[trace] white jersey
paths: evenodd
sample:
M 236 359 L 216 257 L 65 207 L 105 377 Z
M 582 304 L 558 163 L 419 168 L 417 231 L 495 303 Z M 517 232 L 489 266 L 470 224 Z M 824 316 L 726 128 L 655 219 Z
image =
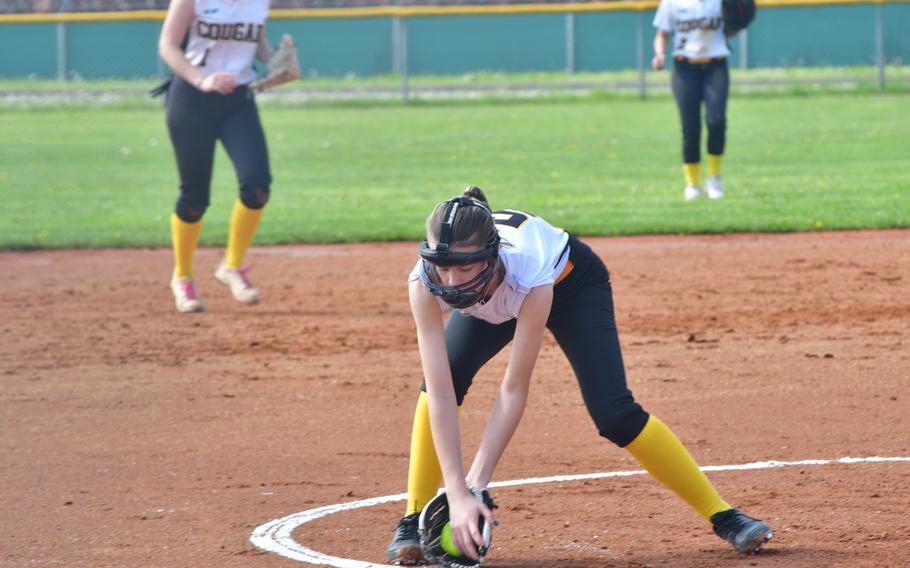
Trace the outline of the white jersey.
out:
M 665 32 L 675 32 L 672 55 L 690 58 L 703 58 L 726 57 L 730 54 L 724 33 L 721 0 L 661 0 L 652 25 Z
M 499 250 L 499 256 L 505 269 L 505 277 L 489 300 L 460 310 L 464 314 L 495 324 L 500 324 L 517 317 L 525 298 L 532 288 L 555 283 L 569 261 L 568 233 L 551 225 L 542 219 L 525 213 L 513 210 L 504 210 L 493 214 L 502 243 Z M 410 273 L 409 282 L 418 279 L 426 282 L 427 278 L 421 259 Z M 450 306 L 437 297 L 440 306 L 443 311 L 451 310 Z
M 185 54 L 191 64 L 201 68 L 206 76 L 220 71 L 238 73 L 237 84 L 242 85 L 249 83 L 256 77 L 252 65 L 258 45 L 264 31 L 269 9 L 269 0 L 196 0 L 194 17 L 189 30 L 188 42 Z

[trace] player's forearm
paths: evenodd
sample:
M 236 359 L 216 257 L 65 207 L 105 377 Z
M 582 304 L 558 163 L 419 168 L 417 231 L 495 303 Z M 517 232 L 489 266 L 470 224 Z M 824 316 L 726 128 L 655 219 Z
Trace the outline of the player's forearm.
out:
M 524 384 L 526 388 L 508 388 L 508 381 L 504 382 L 486 427 L 481 444 L 471 468 L 467 476 L 468 483 L 479 488 L 487 487 L 506 447 L 517 428 L 526 405 L 528 394 L 527 384 L 530 380 L 519 381 Z
M 273 54 L 273 50 L 268 42 L 265 31 L 265 26 L 263 26 L 257 47 L 256 53 L 255 55 L 256 59 L 264 63 L 268 63 Z
M 457 414 L 457 403 L 448 360 L 441 314 L 434 298 L 418 287 L 419 283 L 410 285 L 410 301 L 417 328 L 418 347 L 427 389 L 427 397 L 432 437 L 443 475 L 447 491 L 465 487 L 460 437 Z
M 418 327 L 418 346 L 421 356 L 426 383 L 431 430 L 434 444 L 441 468 L 447 491 L 452 491 L 465 486 L 460 436 L 457 413 L 457 403 L 440 326 L 427 329 Z
M 198 87 L 204 78 L 204 74 L 201 69 L 192 65 L 187 59 L 180 47 L 166 42 L 159 43 L 159 53 L 161 57 L 174 73 L 188 82 Z
M 665 56 L 668 42 L 668 33 L 661 30 L 658 30 L 654 37 L 653 47 L 655 55 Z
M 428 406 L 433 440 L 442 471 L 447 491 L 456 491 L 460 488 L 466 492 L 457 415 L 457 403 L 447 354 L 442 316 L 436 299 L 425 290 L 420 282 L 415 280 L 409 284 L 409 298 L 412 312 L 417 329 L 417 338 L 423 373 L 426 381 Z
M 500 458 L 518 425 L 526 404 L 532 373 L 542 344 L 546 321 L 552 304 L 552 286 L 541 286 L 533 289 L 526 298 L 520 311 L 513 342 L 513 346 L 506 375 L 502 383 L 497 401 L 487 425 L 479 450 L 468 476 L 469 482 L 480 487 L 486 487 Z
M 159 54 L 175 74 L 198 87 L 204 78 L 203 70 L 192 65 L 185 56 L 182 45 L 186 37 L 194 15 L 194 8 L 195 4 L 193 0 L 172 0 L 165 18 L 159 38 L 158 47 Z

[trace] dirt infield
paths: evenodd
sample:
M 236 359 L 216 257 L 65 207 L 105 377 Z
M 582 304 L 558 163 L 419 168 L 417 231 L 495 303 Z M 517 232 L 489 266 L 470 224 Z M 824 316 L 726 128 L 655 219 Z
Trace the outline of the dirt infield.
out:
M 264 303 L 253 308 L 237 305 L 211 275 L 221 252 L 202 249 L 196 262 L 206 313 L 181 316 L 174 310 L 168 286 L 169 250 L 118 250 L 0 254 L 4 289 L 0 302 L 0 453 L 0 567 L 257 567 L 302 565 L 251 545 L 250 534 L 261 523 L 310 508 L 404 492 L 410 422 L 421 374 L 404 281 L 416 258 L 414 243 L 254 248 L 252 278 L 263 288 Z M 702 465 L 873 456 L 910 456 L 910 231 L 587 239 L 611 269 L 624 354 L 633 391 L 645 407 L 673 427 Z M 766 552 L 754 557 L 738 556 L 692 511 L 650 478 L 642 476 L 503 488 L 495 492 L 501 506 L 489 566 L 506 567 L 908 566 L 910 462 L 806 466 L 709 473 L 725 498 L 771 523 L 776 533 Z M 639 469 L 627 454 L 597 437 L 565 359 L 549 336 L 535 372 L 528 411 L 496 475 L 498 480 Z M 324 554 L 383 564 L 385 546 L 403 505 L 394 503 L 328 516 L 295 530 L 295 540 Z M 501 355 L 478 376 L 461 416 L 471 456 L 506 362 Z

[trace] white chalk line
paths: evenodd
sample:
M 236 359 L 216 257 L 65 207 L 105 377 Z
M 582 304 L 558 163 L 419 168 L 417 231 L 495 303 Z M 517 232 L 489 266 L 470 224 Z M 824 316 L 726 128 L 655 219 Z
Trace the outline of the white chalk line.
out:
M 327 555 L 297 543 L 292 537 L 293 531 L 301 525 L 335 513 L 404 500 L 408 497 L 406 493 L 402 493 L 330 505 L 304 511 L 268 522 L 256 528 L 251 534 L 250 541 L 256 546 L 264 550 L 275 553 L 287 558 L 317 565 L 324 565 L 339 568 L 371 568 L 386 567 L 391 565 L 370 563 Z M 910 462 L 910 457 L 843 457 L 838 459 L 822 460 L 779 461 L 775 460 L 732 465 L 706 466 L 700 468 L 704 472 L 765 469 L 782 467 L 880 462 Z M 504 487 L 643 475 L 648 472 L 641 470 L 631 470 L 572 475 L 562 475 L 512 480 L 492 483 L 491 488 Z

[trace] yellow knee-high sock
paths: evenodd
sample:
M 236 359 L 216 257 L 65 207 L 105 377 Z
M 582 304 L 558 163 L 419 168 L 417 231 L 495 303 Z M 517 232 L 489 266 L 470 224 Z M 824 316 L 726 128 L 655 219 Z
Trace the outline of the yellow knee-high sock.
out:
M 698 186 L 700 179 L 700 163 L 684 163 L 683 166 L 686 183 L 691 185 Z
M 238 199 L 235 203 L 232 214 L 229 237 L 225 261 L 225 267 L 230 268 L 240 268 L 260 222 L 264 209 L 251 209 L 247 207 Z
M 419 396 L 415 413 L 412 430 L 407 491 L 407 503 L 406 516 L 419 511 L 437 494 L 442 480 L 442 474 L 435 449 L 431 430 L 427 395 L 424 391 Z
M 175 264 L 175 273 L 178 278 L 191 277 L 193 276 L 192 262 L 194 253 L 196 249 L 200 234 L 202 225 L 202 219 L 194 223 L 189 223 L 181 219 L 174 213 L 171 218 L 172 240 Z
M 707 154 L 707 172 L 709 176 L 714 176 L 719 175 L 721 167 L 722 155 Z
M 666 425 L 655 416 L 651 415 L 643 430 L 626 448 L 653 477 L 672 490 L 708 521 L 713 514 L 732 508 L 720 496 L 707 478 L 700 470 L 698 465 L 680 441 Z

